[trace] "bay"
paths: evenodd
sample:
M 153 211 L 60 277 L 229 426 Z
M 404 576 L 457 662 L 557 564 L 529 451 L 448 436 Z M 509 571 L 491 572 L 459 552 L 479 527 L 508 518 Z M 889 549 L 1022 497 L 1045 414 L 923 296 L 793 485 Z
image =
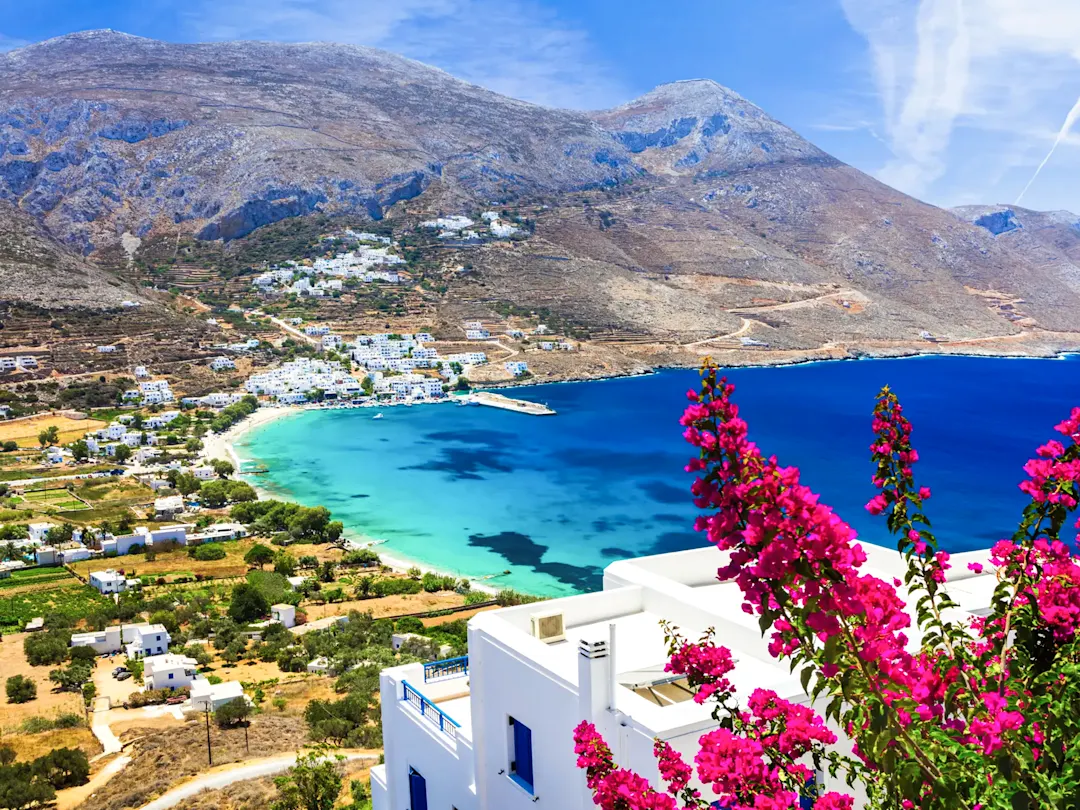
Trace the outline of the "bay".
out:
M 549 404 L 558 416 L 532 417 L 479 406 L 440 405 L 386 408 L 378 420 L 373 409 L 308 411 L 242 435 L 235 448 L 242 457 L 269 465 L 259 485 L 308 505 L 325 504 L 353 535 L 387 540 L 378 551 L 471 578 L 498 574 L 489 583 L 545 595 L 561 595 L 600 588 L 603 567 L 616 559 L 701 546 L 704 539 L 691 528 L 696 513 L 687 490 L 693 478 L 682 470 L 693 449 L 684 443 L 678 419 L 699 377 L 695 371 L 666 371 L 642 377 L 518 388 L 512 396 Z M 871 410 L 879 388 L 888 382 L 898 394 L 914 427 L 914 441 L 922 459 L 916 469 L 918 482 L 934 490 L 928 509 L 943 548 L 954 551 L 982 548 L 1012 533 L 1026 500 L 1016 486 L 1023 478 L 1022 466 L 1080 399 L 1080 359 L 925 358 L 850 361 L 728 371 L 753 440 L 767 453 L 803 470 L 803 480 L 856 529 L 864 542 L 893 545 L 881 519 L 868 515 L 863 506 L 873 494 L 869 456 Z

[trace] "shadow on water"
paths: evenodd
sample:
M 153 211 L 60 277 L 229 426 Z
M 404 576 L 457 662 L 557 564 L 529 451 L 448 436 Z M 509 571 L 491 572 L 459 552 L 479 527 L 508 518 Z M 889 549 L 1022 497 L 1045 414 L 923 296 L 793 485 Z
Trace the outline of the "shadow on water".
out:
M 597 590 L 602 587 L 602 569 L 597 566 L 578 566 L 566 563 L 542 561 L 543 556 L 548 550 L 547 546 L 537 543 L 526 535 L 516 532 L 509 531 L 491 535 L 473 534 L 469 536 L 469 546 L 484 548 L 501 555 L 510 565 L 528 567 L 537 573 L 550 576 L 564 584 L 581 591 Z

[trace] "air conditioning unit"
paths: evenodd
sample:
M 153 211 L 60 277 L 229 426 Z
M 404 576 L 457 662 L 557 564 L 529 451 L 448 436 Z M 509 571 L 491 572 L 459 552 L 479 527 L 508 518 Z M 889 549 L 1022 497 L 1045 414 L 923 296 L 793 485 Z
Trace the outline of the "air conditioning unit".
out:
M 548 644 L 565 640 L 564 615 L 560 612 L 548 612 L 542 613 L 530 614 L 532 636 Z

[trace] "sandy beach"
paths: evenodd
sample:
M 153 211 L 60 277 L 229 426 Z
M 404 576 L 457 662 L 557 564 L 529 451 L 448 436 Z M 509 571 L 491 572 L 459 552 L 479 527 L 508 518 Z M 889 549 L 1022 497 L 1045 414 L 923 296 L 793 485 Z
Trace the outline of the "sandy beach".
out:
M 203 437 L 203 448 L 200 454 L 206 459 L 229 459 L 239 471 L 243 460 L 236 451 L 234 443 L 251 430 L 288 416 L 304 413 L 306 409 L 286 406 L 263 406 L 251 415 L 222 434 L 208 434 Z M 354 548 L 373 548 L 380 556 L 382 562 L 396 572 L 403 572 L 415 567 L 426 573 L 463 577 L 460 573 L 438 569 L 417 561 L 399 557 L 381 541 L 354 530 L 346 529 L 345 540 Z M 500 588 L 482 580 L 470 579 L 475 590 L 493 594 L 498 592 Z M 274 494 L 259 486 L 255 479 L 257 475 L 245 479 L 256 491 L 261 499 L 273 498 Z
M 202 456 L 208 460 L 217 459 L 229 459 L 239 471 L 242 462 L 232 444 L 249 431 L 289 415 L 301 413 L 302 409 L 280 406 L 264 406 L 222 434 L 209 433 L 202 438 L 203 443 Z

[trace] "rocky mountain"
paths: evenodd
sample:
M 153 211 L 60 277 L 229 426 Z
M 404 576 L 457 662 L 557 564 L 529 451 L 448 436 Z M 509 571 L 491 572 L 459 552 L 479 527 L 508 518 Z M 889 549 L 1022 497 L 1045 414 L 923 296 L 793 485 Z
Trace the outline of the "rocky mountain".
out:
M 91 261 L 54 238 L 34 216 L 5 201 L 0 202 L 0 304 L 18 304 L 52 308 L 65 307 L 95 310 L 119 309 L 125 300 L 142 304 L 147 302 L 134 288 L 102 270 Z
M 1025 328 L 1063 332 L 1080 329 L 1080 292 L 1071 247 L 1057 245 L 1053 262 L 1027 242 L 906 196 L 826 154 L 738 94 L 711 81 L 675 82 L 613 110 L 586 113 L 549 109 L 497 95 L 427 66 L 382 51 L 342 45 L 260 43 L 170 44 L 101 30 L 63 37 L 0 55 L 0 197 L 43 224 L 62 241 L 94 259 L 124 235 L 190 234 L 205 240 L 235 240 L 268 223 L 317 211 L 358 213 L 371 217 L 458 212 L 494 205 L 530 206 L 536 221 L 532 237 L 522 244 L 468 254 L 477 272 L 450 287 L 443 303 L 451 312 L 472 311 L 501 303 L 548 308 L 585 325 L 677 345 L 748 336 L 788 350 L 918 340 L 921 333 L 960 341 L 1018 334 Z M 1023 299 L 1022 317 L 1002 303 Z

